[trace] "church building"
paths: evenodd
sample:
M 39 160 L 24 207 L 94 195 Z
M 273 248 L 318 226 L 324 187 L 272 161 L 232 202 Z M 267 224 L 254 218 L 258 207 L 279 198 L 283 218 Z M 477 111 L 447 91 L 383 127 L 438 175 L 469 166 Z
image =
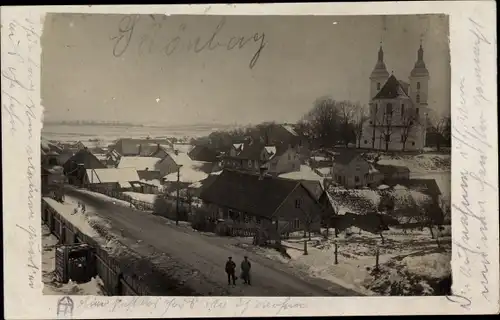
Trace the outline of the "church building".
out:
M 375 67 L 370 76 L 370 89 L 369 118 L 364 124 L 361 144 L 362 148 L 390 151 L 404 151 L 421 150 L 425 147 L 426 133 L 426 119 L 428 107 L 428 95 L 429 73 L 424 62 L 422 45 L 420 44 L 415 65 L 409 76 L 409 83 L 398 80 L 394 75 L 388 73 L 384 60 L 384 53 L 381 45 L 378 54 L 378 60 Z

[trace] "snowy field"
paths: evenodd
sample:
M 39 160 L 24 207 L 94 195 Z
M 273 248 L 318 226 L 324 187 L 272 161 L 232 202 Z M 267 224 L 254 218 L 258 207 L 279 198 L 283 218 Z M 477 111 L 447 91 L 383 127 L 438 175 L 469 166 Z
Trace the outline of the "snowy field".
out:
M 308 254 L 304 256 L 304 240 L 308 239 L 299 237 L 282 242 L 286 249 L 286 256 L 274 249 L 251 246 L 249 239 L 242 239 L 238 246 L 261 255 L 269 259 L 281 262 L 315 277 L 330 281 L 366 295 L 433 295 L 444 294 L 440 282 L 451 275 L 451 230 L 448 228 L 441 233 L 438 246 L 436 240 L 431 238 L 428 231 L 415 230 L 406 232 L 396 229 L 392 229 L 386 232 L 384 244 L 382 244 L 378 235 L 362 231 L 356 228 L 352 228 L 346 232 L 341 233 L 337 239 L 330 235 L 328 239 L 323 236 L 313 236 L 308 243 Z M 377 247 L 379 251 L 379 268 L 376 270 L 376 257 Z M 337 258 L 338 264 L 335 264 L 335 242 L 337 242 Z
M 98 276 L 86 283 L 79 284 L 75 283 L 70 280 L 67 284 L 63 284 L 56 281 L 55 276 L 55 248 L 58 242 L 57 238 L 49 232 L 50 231 L 46 225 L 42 225 L 42 245 L 43 249 L 42 256 L 42 280 L 44 285 L 42 290 L 43 294 L 52 295 L 105 295 L 102 289 L 103 285 L 102 281 Z
M 137 127 L 115 126 L 110 125 L 105 126 L 99 125 L 69 125 L 49 124 L 42 127 L 42 136 L 49 140 L 55 140 L 65 142 L 82 140 L 86 141 L 95 139 L 99 139 L 108 144 L 119 138 L 144 138 L 148 137 L 155 138 L 161 138 L 174 137 L 180 139 L 187 137 L 197 137 L 207 135 L 219 129 L 208 126 L 187 125 L 183 126 L 149 126 Z

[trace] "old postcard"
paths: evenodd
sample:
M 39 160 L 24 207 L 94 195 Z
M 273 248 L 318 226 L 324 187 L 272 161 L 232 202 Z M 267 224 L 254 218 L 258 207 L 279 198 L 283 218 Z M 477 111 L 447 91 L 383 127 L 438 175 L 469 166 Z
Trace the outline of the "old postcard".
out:
M 495 7 L 493 1 L 447 2 L 158 6 L 14 7 L 2 10 L 2 138 L 3 144 L 5 300 L 6 318 L 112 318 L 135 317 L 376 315 L 385 314 L 464 314 L 494 313 L 499 311 L 497 124 Z

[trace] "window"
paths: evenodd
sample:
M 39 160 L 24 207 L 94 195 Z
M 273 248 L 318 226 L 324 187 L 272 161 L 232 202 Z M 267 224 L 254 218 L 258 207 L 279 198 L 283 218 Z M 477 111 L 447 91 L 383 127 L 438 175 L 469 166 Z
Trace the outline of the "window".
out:
M 369 123 L 370 125 L 373 124 L 373 121 L 370 120 Z
M 296 199 L 295 202 L 295 208 L 301 208 L 301 199 Z
M 390 115 L 391 115 L 393 111 L 392 107 L 392 103 L 388 103 L 386 107 L 386 113 Z
M 416 96 L 416 103 L 420 103 L 420 96 L 418 93 Z
M 412 142 L 412 146 L 415 146 L 415 142 Z
M 358 183 L 360 181 L 359 176 L 355 176 L 355 182 Z
M 405 116 L 404 115 L 405 110 L 405 106 L 403 103 L 401 106 L 401 117 Z
M 366 140 L 364 140 L 364 144 L 367 144 L 369 142 Z
M 368 176 L 370 175 L 366 174 L 364 176 L 365 181 L 366 180 L 368 180 Z
M 255 220 L 257 224 L 261 224 L 261 218 L 260 217 L 256 217 Z
M 248 160 L 248 167 L 250 167 L 251 169 L 252 165 L 252 160 Z
M 295 165 L 293 162 L 291 166 L 292 170 L 295 170 Z
M 298 219 L 294 219 L 292 222 L 292 228 L 295 229 L 300 229 L 300 220 Z
M 390 142 L 390 135 L 386 134 L 385 136 L 385 140 L 386 142 Z
M 338 183 L 342 183 L 342 177 L 341 176 L 337 176 L 337 181 Z
M 417 86 L 416 84 L 417 87 L 417 90 L 420 90 L 420 82 L 417 82 Z
M 419 112 L 419 108 L 416 108 L 416 113 L 418 116 Z
M 381 86 L 381 84 L 379 83 L 377 83 L 377 90 L 380 90 Z

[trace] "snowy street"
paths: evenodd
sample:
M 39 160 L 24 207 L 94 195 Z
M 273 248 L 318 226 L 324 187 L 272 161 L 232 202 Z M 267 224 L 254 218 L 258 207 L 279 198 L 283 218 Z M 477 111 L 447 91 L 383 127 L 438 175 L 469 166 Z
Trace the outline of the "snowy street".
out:
M 127 242 L 133 241 L 138 244 L 133 249 L 139 253 L 141 247 L 152 247 L 158 256 L 166 255 L 169 259 L 176 260 L 195 269 L 201 276 L 212 284 L 226 289 L 228 295 L 261 296 L 349 296 L 360 294 L 344 287 L 319 279 L 313 279 L 304 275 L 300 275 L 278 262 L 270 260 L 242 249 L 229 245 L 235 240 L 206 236 L 188 228 L 177 226 L 169 220 L 130 208 L 102 195 L 97 196 L 85 191 L 67 187 L 65 192 L 67 198 L 85 202 L 88 212 L 109 221 L 110 233 L 126 238 Z M 228 286 L 224 265 L 230 255 L 237 264 L 237 277 L 239 273 L 239 264 L 242 260 L 246 254 L 252 262 L 252 273 L 253 281 L 252 286 L 244 286 L 239 279 L 236 286 Z

